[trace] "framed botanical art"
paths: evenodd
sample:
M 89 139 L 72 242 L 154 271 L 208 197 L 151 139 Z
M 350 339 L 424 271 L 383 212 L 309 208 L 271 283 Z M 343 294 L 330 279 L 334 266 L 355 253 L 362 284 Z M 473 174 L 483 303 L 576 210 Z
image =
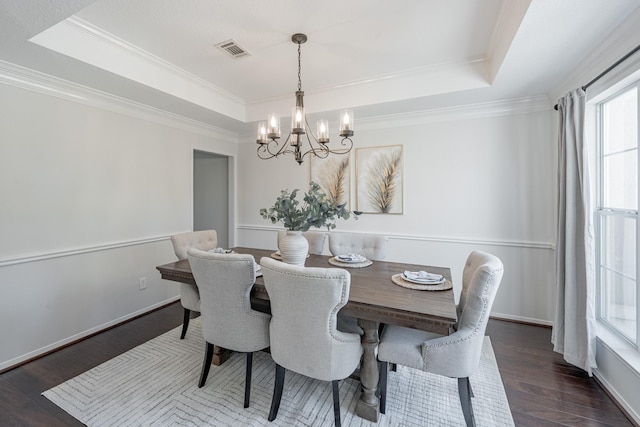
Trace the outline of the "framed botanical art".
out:
M 403 214 L 403 145 L 398 145 L 376 147 L 360 148 L 356 149 L 356 210 L 365 213 Z
M 321 189 L 328 197 L 330 202 L 334 202 L 338 204 L 346 203 L 346 208 L 349 209 L 350 203 L 350 155 L 334 155 L 323 159 L 312 156 L 310 170 L 311 180 L 320 185 Z

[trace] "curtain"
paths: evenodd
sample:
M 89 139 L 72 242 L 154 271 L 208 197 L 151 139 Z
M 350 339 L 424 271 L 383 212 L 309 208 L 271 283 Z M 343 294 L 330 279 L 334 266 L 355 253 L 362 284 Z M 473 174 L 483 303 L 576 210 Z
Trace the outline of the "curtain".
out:
M 558 206 L 556 256 L 556 310 L 552 334 L 552 341 L 555 351 L 561 353 L 566 361 L 584 370 L 591 376 L 592 368 L 596 368 L 595 355 L 595 282 L 592 216 L 590 206 L 590 187 L 588 171 L 588 160 L 584 135 L 585 125 L 585 91 L 577 88 L 558 101 L 559 120 L 558 157 Z

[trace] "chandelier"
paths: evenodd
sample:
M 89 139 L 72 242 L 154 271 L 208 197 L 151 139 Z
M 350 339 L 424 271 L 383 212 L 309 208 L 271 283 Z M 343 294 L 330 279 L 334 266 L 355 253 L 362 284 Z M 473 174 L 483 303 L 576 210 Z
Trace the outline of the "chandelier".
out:
M 291 131 L 283 143 L 279 144 L 278 140 L 281 136 L 280 115 L 276 113 L 269 114 L 266 121 L 261 121 L 258 125 L 257 142 L 258 146 L 257 153 L 260 159 L 269 159 L 285 154 L 293 154 L 298 164 L 302 164 L 304 157 L 310 154 L 320 158 L 326 158 L 330 154 L 346 154 L 352 149 L 353 143 L 350 137 L 354 135 L 353 126 L 353 110 L 341 110 L 340 115 L 340 135 L 342 139 L 339 147 L 332 149 L 328 148 L 329 140 L 329 122 L 325 120 L 317 120 L 316 135 L 313 134 L 305 116 L 303 99 L 304 95 L 301 82 L 301 45 L 307 41 L 307 35 L 298 33 L 292 36 L 291 40 L 298 45 L 298 89 L 295 93 L 296 103 L 292 110 L 291 123 Z M 306 151 L 302 150 L 304 145 Z

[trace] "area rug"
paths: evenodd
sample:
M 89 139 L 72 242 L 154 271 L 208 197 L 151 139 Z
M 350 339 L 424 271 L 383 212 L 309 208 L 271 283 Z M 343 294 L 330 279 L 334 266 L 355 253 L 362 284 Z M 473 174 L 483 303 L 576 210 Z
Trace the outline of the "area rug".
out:
M 254 358 L 250 408 L 243 409 L 245 356 L 235 353 L 220 367 L 212 366 L 205 387 L 197 387 L 204 351 L 200 318 L 192 319 L 186 338 L 179 340 L 181 327 L 172 330 L 47 391 L 42 394 L 77 419 L 89 426 L 334 426 L 331 386 L 329 382 L 316 381 L 287 371 L 284 391 L 277 419 L 272 424 L 267 421 L 273 389 L 275 366 L 268 353 L 256 352 Z M 360 395 L 359 382 L 350 378 L 340 382 L 341 417 L 343 426 L 465 426 L 457 391 L 457 380 L 442 377 L 399 366 L 397 372 L 390 372 L 388 379 L 387 413 L 381 415 L 377 424 L 362 419 L 354 413 Z M 473 405 L 477 426 L 514 426 L 513 421 L 489 338 L 485 337 L 479 371 L 470 379 L 474 392 Z

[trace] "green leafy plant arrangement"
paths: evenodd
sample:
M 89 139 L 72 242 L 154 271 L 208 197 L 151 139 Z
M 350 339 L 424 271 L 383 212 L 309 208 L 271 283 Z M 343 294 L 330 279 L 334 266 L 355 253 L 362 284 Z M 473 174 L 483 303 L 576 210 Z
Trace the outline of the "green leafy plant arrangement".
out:
M 339 204 L 340 205 L 331 202 L 318 184 L 311 180 L 309 190 L 304 195 L 302 205 L 296 197 L 300 189 L 288 190 L 282 190 L 275 203 L 272 207 L 260 209 L 260 215 L 265 219 L 270 219 L 272 223 L 282 222 L 285 228 L 292 231 L 306 231 L 313 227 L 321 228 L 326 226 L 329 231 L 336 227 L 335 223 L 337 219 L 348 219 L 353 215 L 356 219 L 360 212 L 352 211 L 348 211 L 345 207 L 347 203 Z

